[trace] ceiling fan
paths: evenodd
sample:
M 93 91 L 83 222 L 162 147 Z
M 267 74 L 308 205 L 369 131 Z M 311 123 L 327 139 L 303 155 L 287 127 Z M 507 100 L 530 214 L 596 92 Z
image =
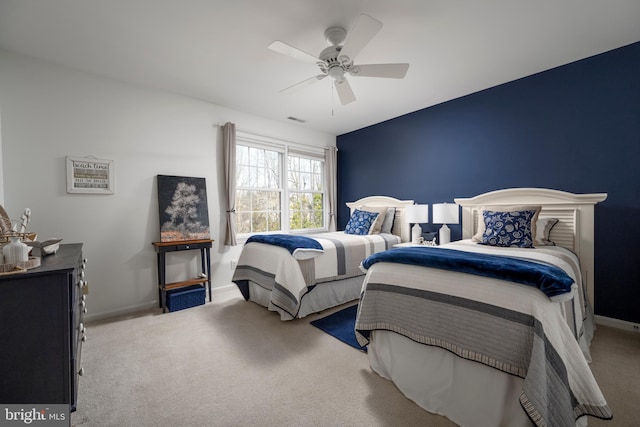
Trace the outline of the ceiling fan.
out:
M 324 49 L 317 57 L 281 41 L 275 41 L 268 46 L 269 49 L 302 61 L 316 64 L 322 73 L 295 84 L 280 91 L 282 93 L 288 93 L 310 85 L 329 76 L 333 81 L 342 106 L 357 100 L 347 79 L 347 74 L 356 77 L 404 78 L 409 67 L 409 63 L 373 64 L 354 65 L 354 59 L 383 26 L 381 22 L 365 14 L 360 14 L 353 28 L 349 33 L 342 27 L 334 26 L 327 29 L 324 34 L 326 39 L 330 46 Z

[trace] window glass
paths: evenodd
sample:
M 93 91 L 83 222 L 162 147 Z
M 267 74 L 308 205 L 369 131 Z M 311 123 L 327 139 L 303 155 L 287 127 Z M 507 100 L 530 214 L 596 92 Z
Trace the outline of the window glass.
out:
M 276 231 L 282 230 L 281 217 L 281 202 L 282 188 L 280 188 L 281 164 L 281 153 L 265 149 L 237 144 L 236 159 L 236 229 L 239 234 Z
M 324 192 L 323 185 L 324 169 L 324 162 L 320 160 L 296 156 L 290 154 L 288 157 L 289 197 L 289 225 L 291 230 L 302 229 L 320 229 L 324 228 Z
M 318 155 L 305 156 L 297 151 L 286 155 L 286 146 L 281 150 L 254 142 L 245 145 L 240 139 L 236 145 L 236 227 L 238 234 L 298 231 L 316 231 L 325 229 L 324 160 Z

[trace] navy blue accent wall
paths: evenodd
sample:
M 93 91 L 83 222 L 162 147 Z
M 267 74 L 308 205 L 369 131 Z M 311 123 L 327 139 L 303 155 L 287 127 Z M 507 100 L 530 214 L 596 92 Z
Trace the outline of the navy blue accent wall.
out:
M 421 203 L 453 202 L 454 197 L 470 197 L 484 192 L 513 187 L 543 187 L 578 193 L 608 193 L 608 199 L 595 207 L 595 314 L 640 323 L 640 235 L 638 221 L 640 214 L 640 42 L 444 103 L 337 137 L 339 160 L 339 224 L 343 229 L 349 214 L 343 203 L 370 195 L 388 195 Z M 451 226 L 452 240 L 461 239 L 461 226 Z M 424 224 L 424 230 L 436 230 L 440 225 Z

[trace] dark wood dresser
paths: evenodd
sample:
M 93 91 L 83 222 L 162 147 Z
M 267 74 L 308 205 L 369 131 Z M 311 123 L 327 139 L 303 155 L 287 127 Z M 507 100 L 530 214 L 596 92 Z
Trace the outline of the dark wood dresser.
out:
M 82 255 L 82 244 L 62 244 L 56 254 L 43 257 L 40 266 L 23 273 L 0 276 L 0 404 L 69 404 L 72 412 L 76 407 L 78 388 L 78 376 L 83 374 L 80 364 L 81 347 L 85 337 L 83 318 L 85 311 L 85 297 L 86 282 L 84 270 L 86 262 Z

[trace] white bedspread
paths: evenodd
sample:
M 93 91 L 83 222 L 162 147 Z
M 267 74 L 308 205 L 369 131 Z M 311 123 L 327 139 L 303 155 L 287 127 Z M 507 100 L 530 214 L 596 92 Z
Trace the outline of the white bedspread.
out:
M 271 292 L 269 309 L 279 312 L 283 321 L 295 318 L 299 309 L 301 300 L 311 287 L 321 283 L 363 275 L 359 267 L 362 260 L 371 254 L 385 250 L 400 242 L 400 237 L 390 234 L 376 234 L 363 236 L 347 234 L 343 232 L 331 232 L 306 236 L 317 240 L 323 248 L 322 255 L 309 259 L 297 260 L 285 248 L 261 243 L 249 243 L 244 246 L 232 279 L 239 287 L 247 300 L 248 296 L 243 289 L 246 281 L 251 281 Z
M 560 267 L 576 281 L 574 299 L 562 302 L 554 302 L 536 288 L 494 279 L 444 270 L 392 263 L 378 263 L 370 267 L 364 281 L 356 328 L 360 344 L 366 344 L 369 330 L 392 330 L 419 343 L 440 347 L 466 359 L 475 361 L 525 379 L 520 401 L 534 423 L 541 425 L 573 425 L 576 418 L 584 413 L 608 419 L 610 410 L 588 366 L 590 333 L 585 333 L 584 319 L 592 315 L 583 296 L 577 259 L 570 251 L 556 247 L 517 250 L 492 248 L 471 243 L 462 242 L 447 246 L 453 249 L 505 254 L 551 263 Z

